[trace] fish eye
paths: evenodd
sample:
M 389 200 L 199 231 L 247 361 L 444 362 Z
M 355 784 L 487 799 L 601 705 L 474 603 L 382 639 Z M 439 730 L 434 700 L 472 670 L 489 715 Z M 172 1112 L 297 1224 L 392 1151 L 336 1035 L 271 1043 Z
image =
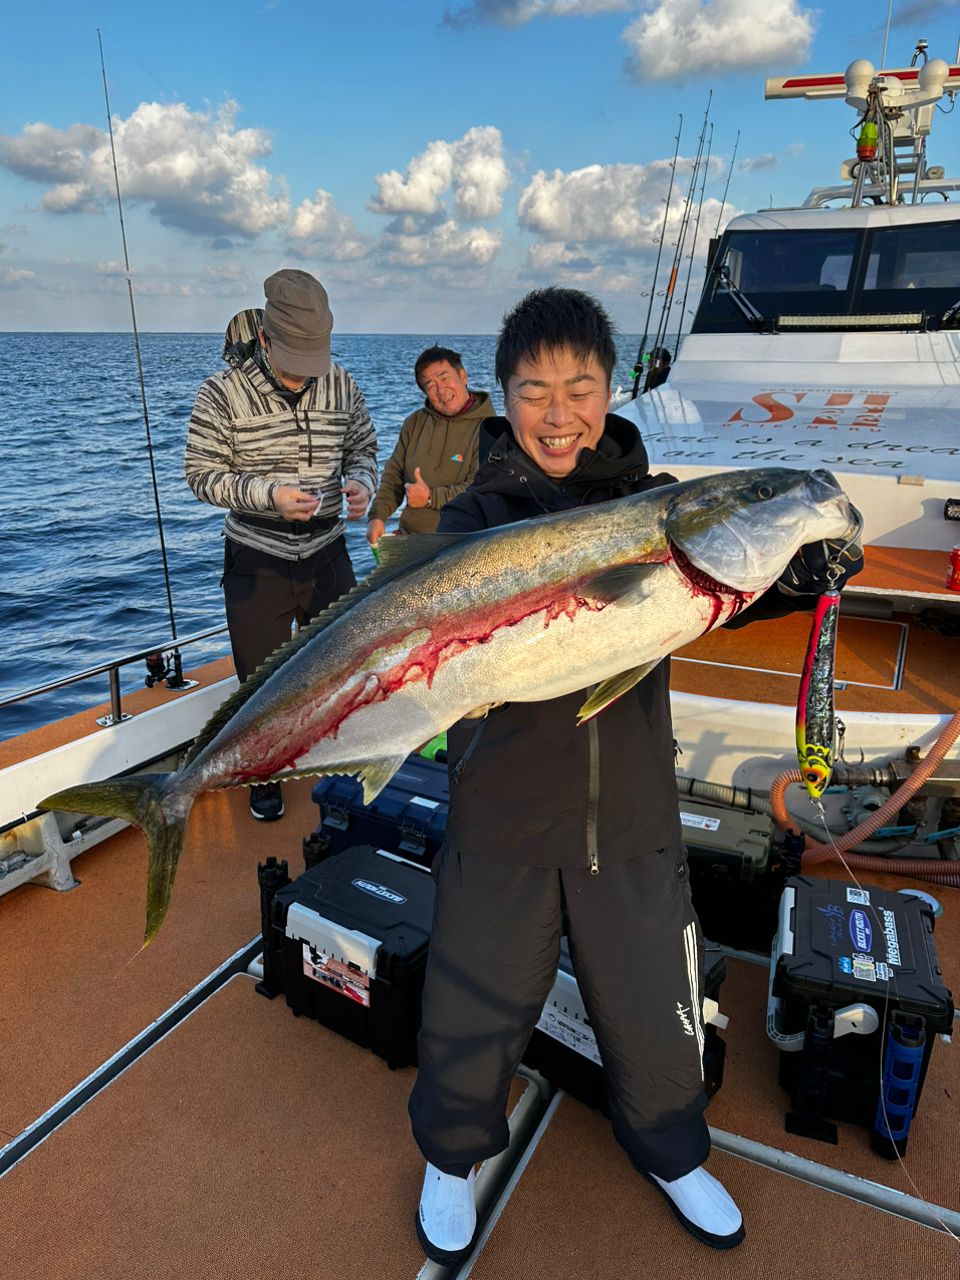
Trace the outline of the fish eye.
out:
M 761 500 L 768 500 L 774 496 L 774 490 L 772 486 L 764 483 L 760 483 L 755 486 L 755 495 Z

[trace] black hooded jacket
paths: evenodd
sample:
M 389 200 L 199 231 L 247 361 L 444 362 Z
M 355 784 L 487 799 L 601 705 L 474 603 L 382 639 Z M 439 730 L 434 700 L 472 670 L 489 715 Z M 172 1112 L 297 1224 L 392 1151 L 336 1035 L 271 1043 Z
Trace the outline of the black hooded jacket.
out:
M 497 862 L 554 867 L 601 867 L 661 848 L 679 847 L 681 838 L 669 698 L 669 662 L 667 658 L 629 692 L 580 727 L 576 716 L 587 695 L 585 690 L 542 702 L 509 704 L 491 711 L 484 720 L 461 720 L 448 731 L 451 800 L 447 838 L 450 849 Z M 481 431 L 481 465 L 472 487 L 442 508 L 440 532 L 467 532 L 620 497 L 674 481 L 668 474 L 650 476 L 646 450 L 634 425 L 610 414 L 596 450 L 581 450 L 575 469 L 560 481 L 546 476 L 518 446 L 506 419 L 487 419 Z

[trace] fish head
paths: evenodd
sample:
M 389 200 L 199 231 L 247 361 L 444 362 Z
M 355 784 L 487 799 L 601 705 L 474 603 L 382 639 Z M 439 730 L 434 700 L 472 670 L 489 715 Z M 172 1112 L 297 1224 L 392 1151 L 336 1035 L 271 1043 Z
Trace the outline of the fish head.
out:
M 760 468 L 721 473 L 679 485 L 666 516 L 666 530 L 669 540 L 698 571 L 735 592 L 756 593 L 767 589 L 778 578 L 800 546 L 826 539 L 854 541 L 860 529 L 860 519 L 831 472 L 824 470 L 807 471 L 784 468 Z

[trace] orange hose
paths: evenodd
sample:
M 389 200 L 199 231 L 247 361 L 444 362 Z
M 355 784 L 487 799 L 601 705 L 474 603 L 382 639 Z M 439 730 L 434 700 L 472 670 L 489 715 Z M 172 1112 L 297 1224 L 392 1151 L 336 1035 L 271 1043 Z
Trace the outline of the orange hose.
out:
M 902 807 L 934 772 L 960 735 L 960 712 L 957 712 L 943 729 L 937 741 L 925 758 L 887 801 L 856 827 L 829 845 L 812 841 L 807 837 L 801 861 L 801 867 L 837 859 L 849 849 L 871 835 L 886 822 L 897 815 Z M 935 875 L 943 878 L 937 882 L 960 886 L 960 864 L 954 872 L 952 865 L 942 860 L 922 860 L 875 857 L 859 854 L 850 854 L 846 861 L 852 867 L 868 871 L 920 876 Z M 791 829 L 791 819 L 785 805 L 784 794 L 788 784 L 802 781 L 800 770 L 788 770 L 778 775 L 770 789 L 770 804 L 777 823 L 785 829 Z

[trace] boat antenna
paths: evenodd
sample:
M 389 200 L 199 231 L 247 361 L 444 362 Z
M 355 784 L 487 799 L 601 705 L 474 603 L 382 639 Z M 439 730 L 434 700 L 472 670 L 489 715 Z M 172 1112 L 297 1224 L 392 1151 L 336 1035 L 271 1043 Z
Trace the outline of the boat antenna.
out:
M 680 327 L 682 327 L 685 315 L 692 273 L 693 261 L 696 255 L 697 241 L 704 199 L 706 181 L 708 176 L 714 129 L 711 121 L 705 161 L 702 167 L 702 174 L 699 199 L 694 224 L 691 249 L 688 258 L 688 267 L 682 302 L 680 310 Z M 676 346 L 674 352 L 674 360 L 679 348 L 680 334 L 678 329 Z
M 675 151 L 671 166 L 671 175 L 666 198 L 664 204 L 664 214 L 660 232 L 658 248 L 643 336 L 638 350 L 638 354 L 634 370 L 634 382 L 632 392 L 632 399 L 637 397 L 643 372 L 643 358 L 648 335 L 662 252 L 677 164 L 682 130 L 683 116 L 680 112 L 678 119 L 678 130 L 675 140 Z
M 888 9 L 881 57 L 880 62 L 880 70 L 882 71 L 886 64 L 886 59 L 888 40 L 891 23 L 893 0 L 888 0 Z
M 714 234 L 714 240 L 719 238 L 721 222 L 729 188 L 740 137 L 740 131 L 738 130 L 736 136 L 734 147 L 732 153 L 725 186 L 718 215 L 717 222 Z
M 710 89 L 709 94 L 688 193 L 684 201 L 684 209 L 675 252 L 655 340 L 655 349 L 664 343 L 671 310 L 690 218 L 694 194 L 702 160 L 713 91 Z M 648 382 L 652 369 L 652 362 L 646 377 Z
M 103 50 L 101 31 L 98 27 L 97 32 L 106 111 L 124 261 L 124 267 L 129 299 L 134 347 L 152 485 L 172 637 L 176 641 L 177 631 L 170 574 L 164 535 L 160 502 L 144 379 L 132 281 L 126 237 L 113 128 Z M 167 681 L 169 688 L 182 688 L 189 684 L 183 680 L 180 652 L 174 649 L 174 669 Z

